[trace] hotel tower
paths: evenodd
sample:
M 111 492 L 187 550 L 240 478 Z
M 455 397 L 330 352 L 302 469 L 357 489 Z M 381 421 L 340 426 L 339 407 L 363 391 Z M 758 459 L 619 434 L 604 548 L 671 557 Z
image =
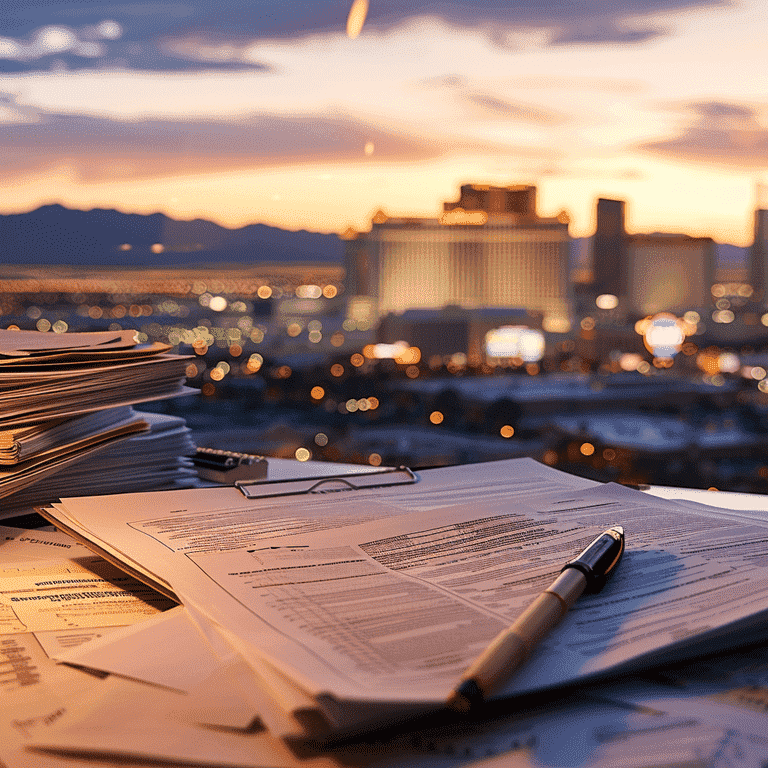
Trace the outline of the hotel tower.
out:
M 375 318 L 412 309 L 437 309 L 451 305 L 468 309 L 483 308 L 516 308 L 543 312 L 546 330 L 567 330 L 572 316 L 572 299 L 569 272 L 570 238 L 566 213 L 549 219 L 536 214 L 536 188 L 531 186 L 496 187 L 473 184 L 462 186 L 458 201 L 445 203 L 440 218 L 389 217 L 380 211 L 373 217 L 370 231 L 364 233 L 346 232 L 347 293 L 353 303 L 369 305 Z

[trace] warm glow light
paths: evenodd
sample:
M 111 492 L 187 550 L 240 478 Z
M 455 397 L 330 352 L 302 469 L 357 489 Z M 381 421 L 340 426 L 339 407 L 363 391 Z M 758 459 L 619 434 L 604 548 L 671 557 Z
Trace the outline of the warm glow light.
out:
M 304 299 L 319 299 L 323 294 L 323 290 L 317 285 L 311 284 L 309 285 L 301 285 L 296 288 L 296 297 Z
M 303 462 L 308 461 L 311 457 L 311 452 L 307 448 L 301 447 L 295 451 L 295 458 L 299 461 Z
M 504 326 L 487 332 L 485 338 L 485 351 L 488 358 L 501 359 L 519 358 L 524 362 L 536 362 L 543 357 L 545 349 L 545 341 L 544 334 L 540 331 L 521 326 Z
M 151 246 L 151 249 L 152 253 L 158 254 L 163 252 L 165 247 L 161 244 L 157 243 Z
M 501 436 L 505 438 L 510 438 L 514 435 L 514 431 L 515 431 L 513 427 L 509 425 L 505 425 L 501 427 L 500 432 Z
M 440 218 L 440 223 L 447 226 L 464 225 L 472 225 L 481 226 L 487 223 L 488 219 L 488 214 L 483 211 L 466 211 L 461 208 L 456 208 L 442 214 Z
M 371 453 L 368 459 L 369 463 L 374 466 L 380 466 L 382 462 L 382 458 L 380 454 L 376 453 Z
M 719 352 L 714 349 L 708 349 L 699 353 L 696 358 L 696 363 L 700 370 L 711 376 L 719 372 Z
M 637 353 L 623 353 L 618 361 L 621 369 L 625 371 L 636 371 L 643 361 L 643 357 Z
M 441 424 L 444 420 L 444 415 L 439 411 L 434 411 L 430 414 L 429 419 L 431 423 L 436 425 Z
M 392 344 L 384 343 L 380 343 L 373 345 L 366 345 L 363 350 L 363 354 L 368 358 L 369 354 L 374 358 L 381 359 L 395 359 L 404 354 L 409 349 L 409 345 L 404 341 L 398 341 Z
M 218 312 L 222 312 L 227 308 L 228 304 L 227 300 L 221 296 L 214 296 L 210 299 L 208 307 L 212 310 Z
M 270 286 L 266 285 L 261 285 L 257 290 L 257 296 L 262 299 L 269 299 L 272 295 L 272 290 Z
M 724 309 L 716 311 L 712 314 L 712 318 L 714 322 L 723 324 L 727 324 L 733 322 L 735 318 L 734 312 L 729 309 Z
M 413 365 L 419 363 L 421 359 L 421 350 L 417 347 L 409 347 L 394 357 L 395 361 L 399 364 L 406 365 Z
M 683 319 L 692 326 L 696 326 L 700 322 L 701 318 L 698 312 L 694 311 L 688 311 L 683 315 Z
M 258 371 L 261 367 L 263 363 L 263 358 L 259 353 L 251 354 L 246 364 L 246 368 L 249 373 L 254 373 Z
M 344 373 L 344 367 L 338 363 L 333 365 L 332 365 L 330 370 L 331 374 L 335 377 L 341 377 Z
M 543 330 L 549 333 L 566 333 L 570 331 L 571 327 L 570 321 L 565 317 L 553 315 L 546 315 L 542 324 Z
M 325 390 L 320 386 L 314 386 L 311 390 L 310 394 L 313 399 L 318 400 L 322 399 L 325 395 Z
M 347 21 L 346 30 L 347 35 L 350 39 L 354 39 L 358 37 L 362 30 L 365 22 L 368 10 L 368 0 L 354 0 L 349 13 Z
M 718 367 L 721 373 L 735 373 L 739 371 L 741 366 L 739 356 L 732 352 L 724 352 L 719 355 L 718 360 Z
M 353 366 L 358 367 L 362 366 L 364 364 L 365 360 L 364 356 L 358 353 L 355 353 L 350 357 L 350 361 Z
M 680 350 L 685 338 L 685 322 L 670 313 L 660 313 L 651 318 L 646 318 L 646 322 L 641 320 L 635 325 L 636 331 L 642 323 L 645 346 L 658 358 L 671 358 Z
M 581 444 L 579 451 L 585 456 L 590 456 L 594 454 L 595 450 L 595 446 L 588 442 Z
M 611 294 L 601 294 L 596 299 L 596 305 L 599 309 L 610 310 L 616 308 L 618 305 L 618 297 Z

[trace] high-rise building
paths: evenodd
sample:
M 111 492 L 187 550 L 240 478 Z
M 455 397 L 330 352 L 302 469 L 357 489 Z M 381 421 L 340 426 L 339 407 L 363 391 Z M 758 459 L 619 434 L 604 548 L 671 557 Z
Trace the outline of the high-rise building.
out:
M 592 241 L 593 285 L 596 295 L 605 294 L 624 297 L 627 291 L 626 276 L 627 247 L 625 224 L 625 201 L 601 198 L 597 200 L 596 217 L 596 230 Z
M 630 235 L 627 239 L 626 283 L 628 287 L 626 296 L 627 310 L 638 315 L 647 315 L 665 311 L 676 313 L 708 306 L 711 301 L 711 292 L 714 274 L 715 250 L 714 240 L 707 237 L 693 237 L 681 234 L 668 234 L 655 233 Z
M 597 225 L 592 244 L 593 270 L 592 295 L 608 294 L 617 297 L 616 312 L 623 317 L 652 314 L 663 311 L 676 312 L 707 306 L 711 299 L 711 288 L 714 280 L 715 246 L 712 239 L 676 234 L 628 234 L 625 227 L 626 201 L 599 198 L 597 203 L 596 218 Z
M 768 209 L 757 208 L 754 215 L 754 239 L 750 249 L 749 268 L 749 281 L 754 291 L 754 298 L 761 301 L 766 300 L 766 280 L 768 276 Z
M 495 187 L 474 184 L 462 186 L 459 201 L 444 203 L 444 213 L 438 218 L 389 217 L 381 211 L 373 217 L 370 233 L 347 234 L 347 292 L 350 297 L 365 295 L 371 297 L 377 316 L 413 309 L 438 309 L 451 305 L 469 309 L 482 307 L 527 309 L 544 313 L 544 328 L 551 330 L 567 330 L 572 316 L 572 296 L 569 272 L 570 240 L 567 215 L 549 218 L 538 217 L 535 209 L 536 189 L 530 186 Z

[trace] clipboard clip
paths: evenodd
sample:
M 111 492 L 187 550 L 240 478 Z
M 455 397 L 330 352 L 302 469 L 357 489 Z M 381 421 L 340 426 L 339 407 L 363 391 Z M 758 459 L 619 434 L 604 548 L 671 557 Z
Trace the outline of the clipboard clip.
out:
M 418 475 L 407 467 L 400 467 L 369 472 L 350 473 L 283 480 L 239 480 L 234 484 L 247 499 L 254 499 L 339 491 L 355 490 L 413 484 L 419 481 Z

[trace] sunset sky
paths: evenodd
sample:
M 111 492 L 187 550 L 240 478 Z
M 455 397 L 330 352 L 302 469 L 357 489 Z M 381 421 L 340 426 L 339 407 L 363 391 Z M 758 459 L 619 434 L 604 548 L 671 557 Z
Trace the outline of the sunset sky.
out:
M 751 242 L 753 207 L 768 207 L 768 0 L 520 0 L 433 0 L 370 0 L 365 25 L 355 38 L 345 31 L 352 0 L 122 0 L 5 0 L 0 16 L 0 213 L 27 211 L 53 201 L 77 208 L 112 207 L 139 213 L 162 211 L 178 218 L 204 217 L 232 227 L 257 222 L 327 232 L 369 228 L 371 215 L 379 208 L 392 215 L 437 216 L 444 200 L 457 199 L 460 183 L 536 184 L 541 215 L 570 212 L 573 236 L 591 235 L 596 197 L 627 199 L 629 228 L 634 231 L 680 231 L 742 245 Z

